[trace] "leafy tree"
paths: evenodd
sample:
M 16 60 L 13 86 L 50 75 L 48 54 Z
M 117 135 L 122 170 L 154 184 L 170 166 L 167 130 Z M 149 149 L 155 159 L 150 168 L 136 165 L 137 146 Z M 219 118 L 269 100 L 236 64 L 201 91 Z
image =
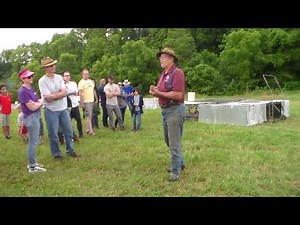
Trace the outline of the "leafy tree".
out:
M 83 48 L 87 42 L 87 41 L 89 37 L 89 33 L 90 29 L 88 28 L 75 28 L 71 30 L 71 33 L 75 33 L 74 34 L 77 38 L 77 40 L 82 44 Z
M 99 80 L 102 78 L 108 79 L 107 78 L 110 74 L 118 75 L 118 68 L 119 60 L 117 55 L 104 55 L 101 60 L 99 60 L 95 63 L 94 64 L 90 71 L 91 75 L 94 79 Z M 118 79 L 117 75 L 116 78 Z
M 10 49 L 8 50 L 3 50 L 1 54 L 0 55 L 0 61 L 5 62 L 3 63 L 10 62 L 10 55 L 12 54 L 13 50 L 14 49 Z
M 13 71 L 19 71 L 21 67 L 21 66 L 26 65 L 31 62 L 33 58 L 32 53 L 30 48 L 24 44 L 22 45 L 17 47 L 17 49 L 13 50 L 11 53 L 9 60 L 11 62 Z
M 167 38 L 168 32 L 168 28 L 153 28 L 149 29 L 149 35 L 143 38 L 144 41 L 147 47 L 152 48 L 157 50 L 157 51 L 163 47 L 164 40 Z
M 106 54 L 114 54 L 118 55 L 122 53 L 122 46 L 123 46 L 121 38 L 122 38 L 121 34 L 119 32 L 117 33 L 113 33 L 109 35 L 107 35 L 107 43 Z
M 188 82 L 191 86 L 191 90 L 195 91 L 199 93 L 210 95 L 214 95 L 222 93 L 224 88 L 224 80 L 219 71 L 211 66 L 206 64 L 201 63 L 197 65 L 196 65 L 193 70 L 191 70 L 187 71 Z
M 173 47 L 179 59 L 179 65 L 187 75 L 187 90 L 199 90 L 202 93 L 236 93 L 266 85 L 261 77 L 263 73 L 275 75 L 283 87 L 297 89 L 300 76 L 300 38 L 300 28 L 266 28 L 242 29 L 236 28 L 232 29 L 224 28 L 73 28 L 69 34 L 54 34 L 51 40 L 41 44 L 34 42 L 29 45 L 20 45 L 16 49 L 4 50 L 0 56 L 0 79 L 4 79 L 11 87 L 15 87 L 18 82 L 17 75 L 21 67 L 30 67 L 36 73 L 35 78 L 42 76 L 44 72 L 40 65 L 42 57 L 49 56 L 58 60 L 57 71 L 61 72 L 67 68 L 77 79 L 81 78 L 80 71 L 84 68 L 90 68 L 92 77 L 98 79 L 105 77 L 110 74 L 115 74 L 118 80 L 129 79 L 134 86 L 140 86 L 144 93 L 148 93 L 149 84 L 155 84 L 161 69 L 155 54 L 163 47 Z M 217 78 L 216 85 L 211 80 Z M 199 83 L 204 85 L 199 87 Z
M 222 42 L 224 34 L 225 34 L 229 33 L 231 29 L 229 28 L 190 28 L 189 30 L 194 40 L 196 46 L 197 52 L 202 52 L 200 51 L 207 50 L 213 52 L 217 54 L 220 53 L 220 48 L 218 47 Z
M 12 64 L 10 62 L 6 62 L 0 61 L 0 81 L 5 79 L 9 77 L 11 74 L 12 68 Z
M 256 80 L 252 80 L 253 72 L 254 74 L 253 66 L 256 62 L 256 57 L 262 57 L 261 45 L 260 34 L 257 30 L 249 29 L 251 30 L 242 29 L 234 31 L 225 36 L 224 41 L 224 48 L 220 55 L 220 70 L 226 82 L 229 83 L 233 80 L 235 80 L 235 85 L 236 83 L 239 91 L 244 91 L 251 87 L 256 86 L 253 84 Z
M 299 40 L 300 34 L 300 29 L 298 28 L 291 28 L 287 29 L 283 29 L 290 34 L 290 38 L 292 43 L 292 45 L 288 44 L 284 49 L 285 54 L 289 57 L 287 58 L 286 62 L 285 67 L 289 69 L 290 74 L 292 74 L 293 75 L 295 80 L 299 80 L 300 76 L 300 50 L 299 52 L 300 46 L 300 38 Z
M 142 93 L 148 92 L 150 84 L 155 84 L 157 80 L 159 72 L 159 64 L 156 58 L 156 51 L 151 49 L 146 46 L 143 40 L 137 41 L 128 41 L 122 48 L 122 53 L 120 56 L 120 61 L 118 69 L 119 78 L 120 80 L 127 79 L 131 81 L 133 86 L 139 86 Z
M 72 79 L 76 81 L 78 81 L 81 79 L 80 70 L 80 66 L 77 61 L 77 55 L 72 54 L 68 53 L 62 53 L 60 57 L 57 66 L 56 71 L 60 74 L 61 74 L 66 70 L 68 70 L 72 75 Z
M 107 47 L 106 33 L 106 29 L 92 29 L 93 33 L 90 33 L 89 38 L 86 44 L 86 46 L 83 53 L 82 67 L 85 68 L 91 68 L 96 61 L 101 59 L 104 54 Z
M 217 93 L 218 91 L 218 87 L 220 87 L 219 93 L 223 88 L 224 87 L 216 85 L 218 86 L 213 85 L 204 89 L 199 87 L 199 83 L 200 79 L 202 79 L 207 76 L 203 72 L 208 72 L 213 75 L 212 78 L 217 77 L 219 78 L 217 79 L 224 81 L 223 77 L 219 77 L 217 76 L 222 76 L 220 75 L 219 66 L 219 60 L 218 56 L 214 53 L 207 50 L 205 50 L 201 52 L 196 54 L 195 55 L 190 61 L 186 67 L 185 70 L 187 82 L 186 81 L 187 90 L 195 91 L 198 90 L 204 93 L 208 94 L 208 92 L 213 93 Z M 205 69 L 205 71 L 196 71 L 199 69 Z M 195 77 L 199 75 L 199 76 L 202 76 L 198 78 Z M 209 83 L 205 84 L 206 85 Z
M 276 28 L 274 29 L 258 29 L 261 35 L 262 43 L 262 49 L 264 56 L 260 60 L 264 73 L 269 74 L 275 75 L 279 82 L 283 85 L 287 81 L 291 81 L 295 80 L 297 71 L 299 71 L 300 67 L 296 65 L 300 65 L 298 62 L 298 57 L 300 56 L 299 51 L 300 44 L 299 39 L 299 29 L 288 30 Z M 266 86 L 264 83 L 262 85 Z
M 62 54 L 67 53 L 72 54 L 77 56 L 77 61 L 81 64 L 84 47 L 82 41 L 82 40 L 74 30 L 73 29 L 70 33 L 64 34 L 54 34 L 49 44 L 48 52 L 46 52 L 45 56 L 49 56 L 54 58 L 55 59 L 59 59 L 61 55 Z
M 108 28 L 106 31 L 106 32 L 108 36 L 112 35 L 117 34 L 120 36 L 121 45 L 123 45 L 128 41 L 137 41 L 143 38 L 144 37 L 148 36 L 149 32 L 149 29 L 147 28 Z
M 28 45 L 28 49 L 31 55 L 32 55 L 32 59 L 30 60 L 38 60 L 38 61 L 42 59 L 44 56 L 44 52 L 42 50 L 44 45 L 36 42 L 32 42 L 32 43 Z
M 168 33 L 167 37 L 163 42 L 163 46 L 161 47 L 170 47 L 174 49 L 177 56 L 180 64 L 183 69 L 187 66 L 188 62 L 193 58 L 196 52 L 196 46 L 193 38 L 192 37 L 190 32 L 185 28 L 177 28 L 175 29 L 168 29 Z

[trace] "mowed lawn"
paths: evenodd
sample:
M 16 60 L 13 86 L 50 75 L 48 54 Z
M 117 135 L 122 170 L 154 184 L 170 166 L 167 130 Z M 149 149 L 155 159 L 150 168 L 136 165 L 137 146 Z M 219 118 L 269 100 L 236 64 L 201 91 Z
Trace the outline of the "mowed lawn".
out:
M 4 138 L 2 132 L 0 138 L 0 196 L 89 196 L 93 197 L 122 196 L 144 197 L 189 196 L 193 197 L 204 196 L 300 196 L 300 91 L 285 92 L 283 97 L 259 93 L 243 96 L 262 100 L 283 99 L 290 100 L 290 117 L 284 120 L 247 127 L 234 125 L 218 125 L 206 124 L 195 121 L 187 120 L 184 126 L 184 134 L 182 142 L 186 166 L 179 181 L 171 183 L 167 181 L 168 175 L 165 169 L 169 167 L 170 154 L 164 142 L 160 110 L 154 110 L 146 109 L 142 117 L 142 129 L 138 132 L 131 131 L 132 126 L 129 111 L 126 111 L 125 126 L 125 132 L 118 129 L 114 132 L 100 124 L 100 129 L 96 129 L 96 136 L 86 136 L 78 143 L 74 143 L 75 151 L 82 155 L 81 159 L 66 158 L 62 161 L 55 161 L 51 155 L 47 134 L 46 124 L 44 123 L 46 136 L 43 144 L 38 146 L 37 153 L 38 162 L 46 166 L 48 172 L 35 174 L 29 174 L 26 168 L 27 162 L 27 145 L 23 143 L 17 132 L 17 113 L 14 109 L 11 119 L 11 130 L 12 138 L 8 140 Z M 65 155 L 65 146 L 61 146 L 64 157 Z M 72 124 L 76 131 L 75 120 Z

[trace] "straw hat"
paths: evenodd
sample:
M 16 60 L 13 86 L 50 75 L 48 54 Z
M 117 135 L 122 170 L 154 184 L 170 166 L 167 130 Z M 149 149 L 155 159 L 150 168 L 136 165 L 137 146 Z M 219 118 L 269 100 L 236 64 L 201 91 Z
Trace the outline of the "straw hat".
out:
M 46 57 L 41 60 L 41 64 L 43 68 L 46 67 L 53 65 L 57 63 L 57 60 L 53 60 L 53 59 L 49 57 Z

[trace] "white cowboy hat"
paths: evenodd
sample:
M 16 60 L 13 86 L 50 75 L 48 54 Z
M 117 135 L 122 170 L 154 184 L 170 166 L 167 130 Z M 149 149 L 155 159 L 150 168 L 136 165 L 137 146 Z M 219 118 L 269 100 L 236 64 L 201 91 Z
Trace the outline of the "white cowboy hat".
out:
M 127 80 L 129 79 L 125 79 L 123 83 L 125 85 L 129 85 L 131 83 Z

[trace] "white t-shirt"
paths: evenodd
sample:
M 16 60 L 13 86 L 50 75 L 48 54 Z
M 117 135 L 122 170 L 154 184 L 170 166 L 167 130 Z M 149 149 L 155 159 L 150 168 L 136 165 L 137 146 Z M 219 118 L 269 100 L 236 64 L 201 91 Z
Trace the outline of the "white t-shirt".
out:
M 67 89 L 67 94 L 76 92 L 78 95 L 78 90 L 77 83 L 73 81 L 69 81 L 69 82 L 65 84 Z M 81 96 L 77 95 L 71 94 L 72 95 L 68 95 L 71 100 L 72 104 L 72 108 L 77 107 L 79 105 L 80 97 Z
M 66 87 L 62 76 L 58 74 L 54 74 L 53 78 L 52 76 L 51 78 L 45 75 L 39 79 L 38 84 L 42 99 L 44 95 L 48 95 L 54 93 L 55 93 L 63 89 L 66 89 Z M 44 98 L 44 102 L 45 107 L 52 111 L 59 111 L 63 110 L 67 108 L 67 99 L 68 98 L 64 97 L 62 99 L 51 101 L 53 102 L 47 102 Z

